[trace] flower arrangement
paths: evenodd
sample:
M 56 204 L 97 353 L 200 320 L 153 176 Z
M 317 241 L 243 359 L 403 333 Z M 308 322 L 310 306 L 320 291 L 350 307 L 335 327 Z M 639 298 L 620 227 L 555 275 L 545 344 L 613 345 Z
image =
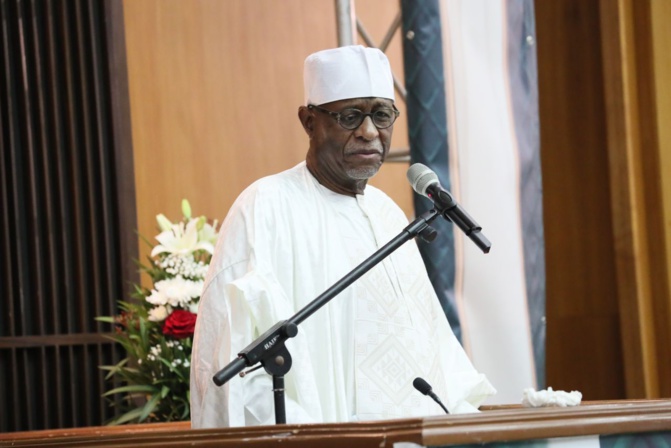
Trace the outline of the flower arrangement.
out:
M 121 407 L 121 415 L 108 424 L 188 420 L 190 416 L 189 396 L 190 364 L 193 335 L 203 283 L 216 242 L 216 220 L 211 226 L 203 216 L 193 218 L 188 200 L 182 200 L 183 219 L 173 224 L 162 213 L 156 216 L 161 233 L 155 237 L 159 244 L 153 247 L 147 265 L 140 264 L 140 269 L 148 274 L 152 283 L 152 289 L 134 285 L 133 301 L 119 301 L 120 315 L 100 317 L 96 320 L 113 324 L 116 330 L 111 338 L 124 348 L 127 357 L 115 365 L 99 367 L 108 372 L 106 380 L 120 380 L 122 385 L 105 393 L 103 397 L 112 397 L 122 393 L 122 399 L 111 403 Z

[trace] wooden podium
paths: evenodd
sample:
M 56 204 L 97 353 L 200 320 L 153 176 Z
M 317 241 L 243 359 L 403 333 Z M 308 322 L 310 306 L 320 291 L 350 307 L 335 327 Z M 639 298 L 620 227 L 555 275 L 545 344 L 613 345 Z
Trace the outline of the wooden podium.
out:
M 528 447 L 528 441 L 589 436 L 601 441 L 602 446 L 633 446 L 643 442 L 647 446 L 671 446 L 671 400 L 642 400 L 634 401 L 588 402 L 574 408 L 522 408 L 518 406 L 501 406 L 483 407 L 483 413 L 339 424 L 285 425 L 256 427 L 191 430 L 189 422 L 52 430 L 0 434 L 0 446 L 24 447 L 29 446 L 72 447 L 173 447 L 180 446 L 253 447 L 278 446 L 327 448 L 332 447 L 391 447 L 402 442 L 424 446 L 500 445 L 502 441 L 508 446 L 516 446 L 518 441 Z M 566 439 L 568 447 L 573 439 Z

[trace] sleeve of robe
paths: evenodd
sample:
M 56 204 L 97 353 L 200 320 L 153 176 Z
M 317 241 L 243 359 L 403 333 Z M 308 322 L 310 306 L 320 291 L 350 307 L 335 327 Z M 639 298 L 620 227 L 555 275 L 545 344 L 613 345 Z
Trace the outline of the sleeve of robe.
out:
M 192 360 L 191 398 L 192 428 L 271 424 L 275 423 L 272 387 L 272 378 L 262 368 L 243 378 L 237 376 L 220 388 L 212 382 L 213 375 L 236 357 L 237 353 L 277 322 L 294 315 L 294 306 L 286 295 L 291 293 L 277 280 L 277 275 L 290 276 L 293 255 L 284 243 L 283 228 L 288 225 L 282 212 L 282 199 L 273 191 L 251 187 L 239 197 L 223 224 L 199 307 Z M 287 422 L 307 422 L 320 421 L 321 415 L 317 393 L 307 381 L 297 388 L 302 376 L 309 378 L 312 373 L 309 365 L 291 371 L 285 378 Z M 287 347 L 294 358 L 307 352 L 307 347 L 299 328 L 299 336 L 286 342 Z M 316 403 L 306 410 L 296 403 Z

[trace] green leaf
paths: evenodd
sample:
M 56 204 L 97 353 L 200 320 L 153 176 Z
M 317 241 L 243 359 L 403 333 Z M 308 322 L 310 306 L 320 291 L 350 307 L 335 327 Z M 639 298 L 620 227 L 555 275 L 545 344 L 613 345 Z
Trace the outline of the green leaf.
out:
M 138 418 L 142 414 L 143 408 L 136 408 L 124 414 L 117 419 L 110 422 L 109 421 L 109 425 L 119 425 L 130 421 Z
M 134 393 L 145 392 L 149 393 L 151 392 L 155 392 L 155 387 L 150 385 L 127 385 L 129 386 L 124 386 L 113 389 L 107 392 L 102 395 L 104 397 L 124 392 L 136 392 Z
M 113 366 L 100 366 L 98 367 L 102 370 L 107 370 L 110 372 L 105 376 L 105 380 L 106 380 L 110 379 L 113 375 L 119 372 L 122 368 L 128 361 L 128 358 L 125 358 L 115 365 Z
M 114 317 L 104 316 L 100 316 L 93 318 L 97 321 L 113 324 L 115 323 L 115 321 Z
M 142 409 L 142 412 L 139 418 L 140 422 L 144 421 L 154 409 L 155 409 L 161 398 L 161 394 L 157 393 L 152 396 L 152 397 L 144 406 Z
M 161 390 L 161 398 L 165 398 L 168 394 L 170 392 L 170 388 L 166 387 L 168 386 L 163 386 Z
M 147 334 L 147 327 L 146 323 L 144 319 L 140 319 L 139 321 L 140 327 L 140 333 L 142 346 L 146 346 L 148 345 Z
M 103 338 L 116 342 L 121 344 L 125 337 L 124 335 L 120 335 L 114 334 L 115 335 L 109 334 L 103 334 Z

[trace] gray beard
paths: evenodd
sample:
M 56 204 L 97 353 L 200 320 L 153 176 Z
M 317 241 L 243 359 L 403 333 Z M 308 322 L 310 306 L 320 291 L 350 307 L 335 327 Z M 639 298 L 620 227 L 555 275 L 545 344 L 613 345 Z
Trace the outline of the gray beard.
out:
M 350 168 L 346 169 L 346 173 L 350 178 L 358 180 L 366 180 L 374 176 L 379 171 L 379 167 L 368 166 L 370 167 L 364 167 Z

